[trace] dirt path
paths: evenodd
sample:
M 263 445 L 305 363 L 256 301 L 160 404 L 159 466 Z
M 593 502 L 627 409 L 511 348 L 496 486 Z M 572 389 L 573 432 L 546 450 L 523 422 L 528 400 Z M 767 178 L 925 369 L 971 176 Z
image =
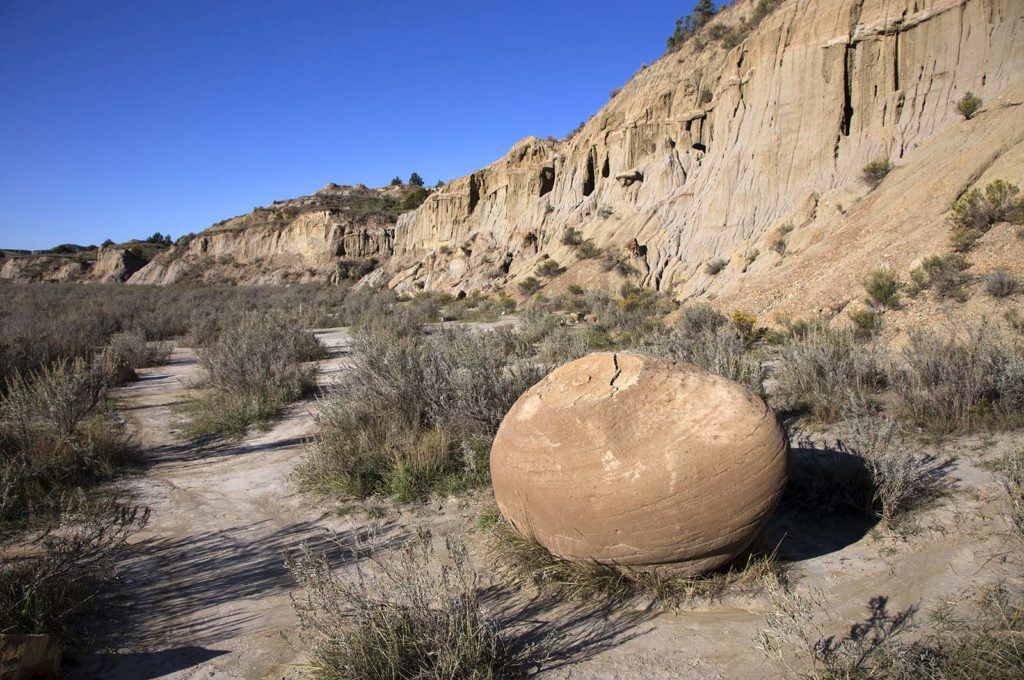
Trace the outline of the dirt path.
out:
M 141 380 L 125 388 L 119 396 L 139 440 L 146 472 L 128 483 L 140 502 L 152 508 L 149 527 L 136 538 L 119 601 L 112 606 L 111 650 L 91 657 L 68 675 L 75 678 L 257 678 L 294 676 L 293 663 L 300 659 L 294 617 L 288 596 L 292 582 L 283 565 L 283 553 L 303 542 L 329 552 L 336 561 L 344 561 L 343 549 L 328 541 L 327 515 L 298 493 L 290 476 L 302 453 L 302 441 L 315 429 L 306 404 L 294 405 L 271 430 L 217 448 L 197 448 L 181 442 L 172 431 L 173 410 L 200 375 L 192 351 L 178 347 L 167 365 L 143 371 Z M 320 382 L 328 381 L 343 362 L 349 336 L 341 329 L 316 333 L 332 350 L 332 357 L 321 364 Z

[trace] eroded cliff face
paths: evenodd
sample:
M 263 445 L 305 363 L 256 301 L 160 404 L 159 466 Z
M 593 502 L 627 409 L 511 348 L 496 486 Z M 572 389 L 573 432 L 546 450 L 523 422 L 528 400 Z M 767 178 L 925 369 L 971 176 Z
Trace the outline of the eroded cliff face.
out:
M 153 248 L 147 244 L 122 244 L 113 246 L 82 248 L 74 252 L 40 252 L 6 251 L 0 253 L 0 279 L 18 283 L 51 282 L 89 282 L 120 283 L 125 281 L 146 264 Z
M 494 164 L 452 182 L 397 222 L 393 258 L 387 265 L 389 285 L 401 290 L 511 289 L 550 256 L 569 270 L 548 287 L 566 284 L 618 286 L 621 276 L 600 272 L 595 260 L 577 261 L 573 247 L 560 243 L 564 230 L 571 226 L 601 249 L 623 253 L 637 272 L 634 281 L 681 297 L 713 297 L 755 310 L 795 311 L 841 304 L 857 293 L 865 270 L 882 265 L 904 270 L 918 257 L 946 250 L 949 232 L 944 221 L 950 205 L 968 186 L 997 177 L 1024 185 L 1024 3 L 1019 0 L 784 0 L 738 46 L 727 49 L 704 34 L 640 72 L 570 140 L 556 143 L 527 138 Z M 860 179 L 863 166 L 888 158 L 895 168 L 874 191 Z M 754 2 L 740 2 L 720 13 L 710 25 L 735 26 L 752 12 Z M 957 101 L 970 90 L 985 101 L 982 111 L 967 122 L 956 112 Z M 716 275 L 707 264 L 718 258 L 726 264 Z
M 330 185 L 310 196 L 279 202 L 218 224 L 190 239 L 183 240 L 131 278 L 130 283 L 164 285 L 177 282 L 198 281 L 213 283 L 274 284 L 297 282 L 335 282 L 350 275 L 363 273 L 391 255 L 399 202 L 407 190 L 400 188 L 374 189 Z

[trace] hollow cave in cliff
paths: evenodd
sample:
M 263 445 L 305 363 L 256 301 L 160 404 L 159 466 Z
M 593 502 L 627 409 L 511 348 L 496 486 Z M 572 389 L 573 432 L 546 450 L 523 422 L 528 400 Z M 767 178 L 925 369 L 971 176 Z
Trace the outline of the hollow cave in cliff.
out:
M 540 185 L 539 196 L 543 196 L 552 191 L 555 183 L 555 169 L 552 167 L 542 167 L 540 173 Z
M 583 196 L 588 196 L 592 194 L 595 188 L 595 171 L 593 154 L 590 154 L 587 159 L 586 173 L 583 186 Z

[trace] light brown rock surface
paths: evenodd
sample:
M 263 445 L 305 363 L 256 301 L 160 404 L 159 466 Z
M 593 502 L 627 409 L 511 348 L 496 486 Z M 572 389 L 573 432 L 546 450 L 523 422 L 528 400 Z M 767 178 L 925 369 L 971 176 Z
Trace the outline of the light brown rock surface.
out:
M 160 247 L 136 241 L 118 245 L 85 248 L 74 246 L 65 246 L 66 252 L 52 251 L 4 251 L 0 260 L 0 280 L 18 283 L 53 282 L 91 282 L 120 283 L 125 281 L 142 268 Z
M 398 215 L 398 201 L 407 192 L 403 186 L 380 189 L 329 185 L 312 195 L 283 201 L 219 223 L 158 257 L 131 279 L 131 283 L 163 285 L 191 280 L 209 283 L 274 284 L 300 282 L 334 282 L 348 275 L 347 267 L 354 267 L 360 274 L 391 255 L 394 225 Z
M 761 399 L 738 384 L 695 367 L 645 355 L 599 352 L 559 367 L 523 395 L 507 414 L 493 443 L 490 462 L 495 497 L 502 514 L 522 534 L 533 537 L 557 555 L 574 560 L 594 560 L 635 568 L 693 575 L 723 565 L 747 547 L 779 500 L 786 480 L 787 441 L 774 415 Z
M 631 260 L 640 273 L 634 282 L 682 297 L 715 297 L 723 308 L 741 308 L 768 317 L 776 311 L 802 315 L 819 308 L 839 308 L 862 293 L 861 281 L 868 270 L 888 265 L 904 276 L 912 260 L 948 250 L 949 229 L 945 222 L 951 204 L 967 187 L 1000 178 L 1024 185 L 1024 3 L 1019 0 L 785 0 L 738 45 L 729 49 L 704 35 L 640 71 L 577 134 L 561 142 L 523 139 L 502 159 L 446 186 L 397 223 L 391 284 L 400 290 L 514 287 L 550 255 L 569 270 L 557 280 L 616 290 L 622 279 L 595 275 L 559 240 L 566 226 L 575 228 L 598 246 L 623 248 L 634 239 L 645 249 Z M 874 191 L 859 178 L 866 163 L 888 158 L 896 167 Z M 736 26 L 757 3 L 741 0 L 717 15 L 711 26 Z M 957 101 L 970 90 L 985 101 L 982 111 L 967 122 L 956 112 Z M 784 258 L 769 248 L 785 223 L 793 226 Z M 718 275 L 708 274 L 705 263 L 721 257 L 728 265 Z M 1024 244 L 1013 244 L 1019 256 L 1014 271 L 1023 272 Z

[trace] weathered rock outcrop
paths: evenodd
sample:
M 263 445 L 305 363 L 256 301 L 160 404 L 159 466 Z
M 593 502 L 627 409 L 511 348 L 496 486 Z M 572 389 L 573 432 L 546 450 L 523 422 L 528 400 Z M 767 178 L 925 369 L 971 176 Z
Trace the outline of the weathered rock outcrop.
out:
M 493 443 L 490 462 L 495 497 L 502 514 L 514 528 L 563 558 L 616 564 L 622 567 L 694 575 L 726 564 L 748 546 L 780 498 L 786 479 L 786 438 L 772 411 L 756 395 L 734 382 L 689 365 L 643 355 L 602 353 L 581 358 L 557 369 L 523 395 L 505 417 Z
M 18 283 L 49 282 L 124 282 L 145 265 L 155 248 L 149 244 L 135 242 L 126 244 L 86 248 L 65 246 L 67 252 L 43 251 L 39 252 L 21 251 L 5 251 L 0 262 L 0 279 Z
M 400 199 L 405 192 L 402 188 L 375 189 L 330 185 L 313 195 L 275 203 L 268 208 L 258 208 L 251 213 L 224 221 L 175 246 L 133 277 L 130 283 L 165 284 L 190 280 L 252 284 L 300 282 L 331 282 L 354 273 L 361 274 L 391 256 L 394 227 Z
M 758 312 L 839 305 L 856 293 L 865 270 L 885 264 L 903 272 L 915 258 L 947 249 L 948 230 L 942 225 L 950 205 L 968 186 L 997 176 L 1024 185 L 1024 4 L 1018 0 L 784 0 L 736 46 L 727 49 L 706 32 L 641 71 L 573 137 L 560 143 L 527 138 L 494 164 L 448 184 L 397 224 L 391 286 L 445 290 L 505 287 L 532 273 L 541 260 L 551 256 L 573 273 L 576 258 L 559 237 L 571 226 L 602 249 L 621 248 L 635 239 L 642 248 L 633 258 L 638 282 L 682 297 L 708 296 Z M 896 168 L 874 191 L 859 179 L 864 164 L 888 158 Z M 711 26 L 736 26 L 752 12 L 755 3 L 742 0 L 717 15 Z M 981 96 L 986 105 L 967 122 L 956 112 L 957 101 L 969 90 Z M 703 265 L 720 257 L 728 264 L 714 276 Z M 786 238 L 785 256 L 771 249 L 772 242 Z M 578 282 L 596 285 L 593 276 Z

